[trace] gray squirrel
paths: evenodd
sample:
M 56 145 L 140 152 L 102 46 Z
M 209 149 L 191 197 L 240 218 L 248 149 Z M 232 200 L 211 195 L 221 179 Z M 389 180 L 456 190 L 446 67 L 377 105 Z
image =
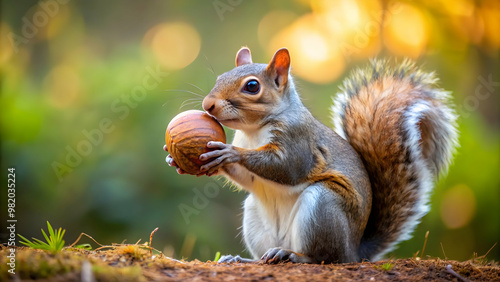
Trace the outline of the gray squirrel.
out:
M 301 101 L 290 73 L 291 60 L 288 49 L 277 50 L 269 64 L 253 64 L 250 50 L 244 46 L 237 52 L 235 68 L 219 76 L 213 88 L 203 101 L 203 109 L 224 125 L 236 130 L 232 144 L 209 142 L 206 146 L 214 150 L 199 156 L 202 161 L 213 160 L 201 167 L 200 175 L 223 175 L 249 193 L 244 203 L 243 228 L 244 242 L 253 259 L 230 255 L 222 256 L 219 262 L 248 262 L 260 260 L 267 264 L 285 261 L 300 263 L 340 263 L 378 260 L 402 241 L 409 239 L 416 226 L 429 209 L 427 204 L 435 179 L 446 172 L 457 144 L 456 116 L 450 105 L 449 93 L 434 86 L 437 81 L 433 73 L 423 72 L 408 60 L 395 67 L 390 67 L 387 61 L 373 60 L 367 69 L 355 71 L 344 83 L 334 100 L 332 109 L 335 131 L 315 119 Z M 168 155 L 167 162 L 182 174 L 172 157 Z

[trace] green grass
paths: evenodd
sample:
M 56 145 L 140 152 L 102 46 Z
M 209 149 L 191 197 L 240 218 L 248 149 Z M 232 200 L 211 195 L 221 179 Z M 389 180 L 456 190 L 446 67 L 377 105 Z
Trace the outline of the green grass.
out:
M 216 252 L 214 260 L 214 262 L 217 262 L 220 258 L 221 257 L 221 253 L 220 252 Z
M 55 253 L 61 251 L 64 246 L 65 242 L 63 238 L 64 234 L 65 234 L 65 230 L 61 228 L 55 231 L 52 227 L 47 220 L 47 225 L 49 237 L 42 228 L 41 230 L 46 242 L 40 240 L 35 238 L 31 241 L 19 234 L 17 235 L 24 241 L 20 241 L 20 243 L 25 245 L 31 248 L 36 249 L 46 250 Z
M 377 266 L 374 266 L 378 269 L 383 270 L 387 272 L 391 271 L 395 264 L 388 262 L 381 265 Z

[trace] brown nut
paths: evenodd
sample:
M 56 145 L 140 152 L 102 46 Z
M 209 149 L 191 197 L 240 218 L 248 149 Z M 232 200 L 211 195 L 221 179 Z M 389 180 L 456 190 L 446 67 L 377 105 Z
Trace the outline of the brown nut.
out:
M 178 166 L 185 172 L 189 174 L 195 175 L 200 173 L 200 166 L 201 166 L 211 161 L 211 159 L 204 161 L 199 161 L 199 156 L 204 153 L 210 151 L 206 146 L 209 141 L 218 141 L 226 143 L 226 138 L 224 130 L 220 123 L 215 118 L 202 111 L 194 110 L 190 110 L 181 113 L 174 117 L 168 125 L 165 135 L 165 139 L 168 151 Z

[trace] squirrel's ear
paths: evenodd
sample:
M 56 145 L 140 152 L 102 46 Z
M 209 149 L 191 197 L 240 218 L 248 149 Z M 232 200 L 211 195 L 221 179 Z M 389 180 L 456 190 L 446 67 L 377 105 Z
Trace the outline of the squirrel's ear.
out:
M 277 86 L 280 87 L 287 83 L 290 66 L 290 58 L 289 51 L 285 48 L 280 48 L 274 55 L 267 67 L 267 71 L 274 76 L 274 80 Z
M 250 49 L 246 47 L 242 47 L 237 53 L 235 61 L 237 67 L 238 66 L 239 66 L 247 64 L 251 64 L 253 63 L 252 60 Z

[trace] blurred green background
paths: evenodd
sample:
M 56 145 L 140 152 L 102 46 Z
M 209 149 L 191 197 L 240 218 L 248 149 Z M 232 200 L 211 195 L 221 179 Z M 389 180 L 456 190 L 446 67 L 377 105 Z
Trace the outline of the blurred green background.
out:
M 1 1 L 0 98 L 1 170 L 1 210 L 2 242 L 6 241 L 7 168 L 16 168 L 16 206 L 17 232 L 27 237 L 41 237 L 40 228 L 45 228 L 47 219 L 53 226 L 67 229 L 66 242 L 71 243 L 83 231 L 104 244 L 149 240 L 150 231 L 159 226 L 152 245 L 173 257 L 205 260 L 213 258 L 216 251 L 246 255 L 238 229 L 241 223 L 241 205 L 246 193 L 235 191 L 221 179 L 179 175 L 165 163 L 164 132 L 169 120 L 182 110 L 201 109 L 202 98 L 212 87 L 217 75 L 233 68 L 235 52 L 242 46 L 250 46 L 255 62 L 268 62 L 276 49 L 287 46 L 291 52 L 293 71 L 305 104 L 317 118 L 330 126 L 329 105 L 342 80 L 354 68 L 365 65 L 370 57 L 414 58 L 426 70 L 436 72 L 443 88 L 451 91 L 459 114 L 460 146 L 447 177 L 440 180 L 431 198 L 431 210 L 418 227 L 412 239 L 401 244 L 392 257 L 409 257 L 422 248 L 426 231 L 430 231 L 425 254 L 444 258 L 440 243 L 449 259 L 464 260 L 486 253 L 500 238 L 500 120 L 499 116 L 500 70 L 500 5 L 498 1 L 443 0 L 407 1 L 254 1 L 223 0 L 205 1 L 93 1 L 46 0 L 42 1 Z M 500 247 L 496 246 L 487 256 L 491 259 L 500 260 Z

